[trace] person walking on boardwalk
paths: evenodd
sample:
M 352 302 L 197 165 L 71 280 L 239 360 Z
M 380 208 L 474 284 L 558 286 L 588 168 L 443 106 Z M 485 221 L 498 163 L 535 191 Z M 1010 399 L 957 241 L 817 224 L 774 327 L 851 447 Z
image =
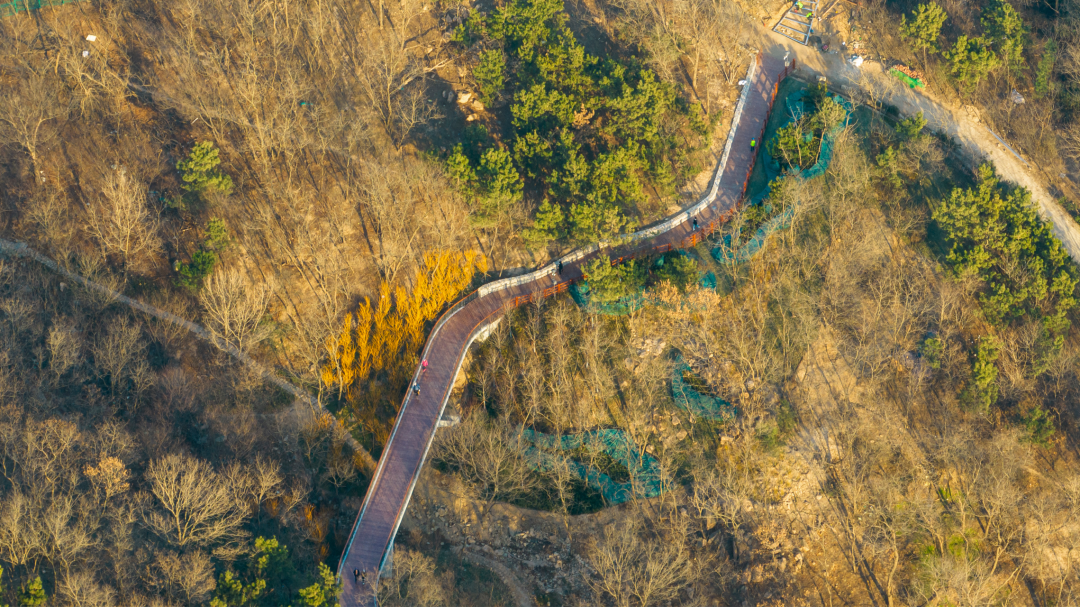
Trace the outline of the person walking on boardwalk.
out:
M 750 143 L 750 150 L 752 154 L 755 151 L 757 142 L 756 143 L 756 139 L 752 139 Z
M 557 273 L 560 277 L 562 276 L 563 268 L 563 262 L 560 260 L 558 260 L 556 265 L 556 269 Z
M 416 395 L 419 395 L 420 394 L 420 390 L 419 383 L 417 382 L 415 383 L 414 384 L 414 391 Z
M 359 570 L 358 569 L 354 569 L 354 579 L 357 584 L 359 584 L 361 575 Z
M 422 371 L 426 371 L 427 367 L 428 367 L 428 363 L 427 359 L 424 359 L 421 364 L 421 367 Z
M 696 231 L 699 227 L 698 220 L 697 218 L 694 218 L 692 224 L 692 231 Z

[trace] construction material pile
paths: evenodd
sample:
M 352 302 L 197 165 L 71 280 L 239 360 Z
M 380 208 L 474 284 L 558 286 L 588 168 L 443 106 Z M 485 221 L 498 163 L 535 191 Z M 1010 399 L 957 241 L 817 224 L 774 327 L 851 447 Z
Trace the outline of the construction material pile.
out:
M 920 88 L 924 86 L 922 78 L 922 73 L 917 70 L 901 64 L 897 64 L 890 69 L 888 73 L 898 78 L 908 84 L 912 88 Z
M 910 67 L 903 64 L 897 64 L 892 68 L 908 76 L 913 79 L 922 80 L 923 75 L 920 71 Z

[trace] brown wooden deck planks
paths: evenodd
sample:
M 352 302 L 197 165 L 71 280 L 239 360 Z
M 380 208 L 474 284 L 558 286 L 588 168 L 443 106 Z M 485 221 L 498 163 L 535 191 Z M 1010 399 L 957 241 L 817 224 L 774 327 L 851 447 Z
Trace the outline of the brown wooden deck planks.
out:
M 447 321 L 431 341 L 428 350 L 428 369 L 420 373 L 420 395 L 410 392 L 399 414 L 393 436 L 382 453 L 379 478 L 369 486 L 364 508 L 355 523 L 351 540 L 339 566 L 344 588 L 340 602 L 345 607 L 372 607 L 376 603 L 371 586 L 407 505 L 411 484 L 423 465 L 426 452 L 442 412 L 442 406 L 453 383 L 466 346 L 475 330 L 488 319 L 501 313 L 519 297 L 527 297 L 553 286 L 553 279 L 547 275 L 531 283 L 495 292 L 470 302 Z M 757 138 L 759 146 L 777 86 L 787 72 L 783 59 L 759 55 L 760 64 L 755 76 L 734 137 L 715 202 L 696 216 L 701 227 L 724 220 L 740 201 L 754 160 L 750 151 L 750 141 Z M 650 251 L 660 245 L 679 245 L 692 234 L 691 222 L 685 222 L 644 242 L 610 251 L 611 257 L 627 257 Z M 561 280 L 579 280 L 585 263 L 595 257 L 595 253 L 564 267 Z M 356 584 L 353 570 L 366 571 L 368 584 Z

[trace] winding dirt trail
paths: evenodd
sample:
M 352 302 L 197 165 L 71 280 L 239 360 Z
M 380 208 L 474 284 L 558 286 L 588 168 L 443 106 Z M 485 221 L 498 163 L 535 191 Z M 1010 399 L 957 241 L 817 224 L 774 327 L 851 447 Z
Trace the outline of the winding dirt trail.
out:
M 322 409 L 322 405 L 303 390 L 285 380 L 253 359 L 248 355 L 203 327 L 169 312 L 131 298 L 111 289 L 65 269 L 53 260 L 22 243 L 0 239 L 0 255 L 30 259 L 42 265 L 89 290 L 96 291 L 132 308 L 159 319 L 181 327 L 232 356 L 264 379 L 292 395 L 295 399 L 293 405 L 294 410 L 302 403 L 311 407 L 313 411 Z M 360 454 L 369 470 L 375 468 L 377 464 L 368 451 L 349 434 L 346 439 L 354 449 Z
M 511 590 L 517 607 L 535 607 L 536 603 L 526 587 L 511 570 L 501 563 L 466 549 L 463 553 L 464 558 L 473 563 L 489 569 L 494 572 L 507 587 Z

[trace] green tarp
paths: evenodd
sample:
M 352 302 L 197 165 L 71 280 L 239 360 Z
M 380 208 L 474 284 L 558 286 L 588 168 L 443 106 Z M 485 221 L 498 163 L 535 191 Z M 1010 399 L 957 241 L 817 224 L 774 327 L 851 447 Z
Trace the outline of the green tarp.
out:
M 909 85 L 910 88 L 922 88 L 924 85 L 920 79 L 913 78 L 894 68 L 891 68 L 888 73 L 896 77 Z

